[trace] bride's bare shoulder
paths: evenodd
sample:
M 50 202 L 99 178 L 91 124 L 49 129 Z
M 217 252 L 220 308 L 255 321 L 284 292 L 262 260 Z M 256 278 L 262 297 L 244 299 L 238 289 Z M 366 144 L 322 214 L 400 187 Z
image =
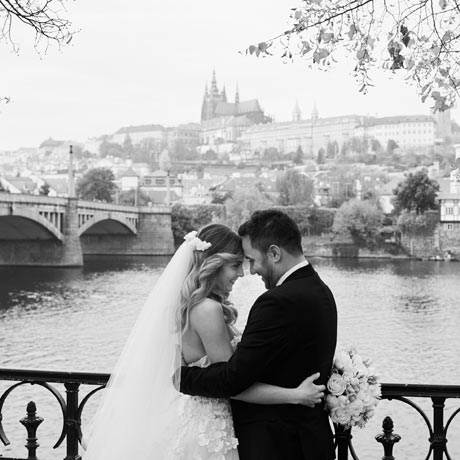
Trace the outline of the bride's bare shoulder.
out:
M 190 319 L 193 323 L 196 321 L 200 322 L 203 320 L 208 320 L 211 318 L 223 318 L 223 314 L 222 305 L 217 301 L 213 299 L 209 298 L 205 298 L 192 308 L 190 312 Z

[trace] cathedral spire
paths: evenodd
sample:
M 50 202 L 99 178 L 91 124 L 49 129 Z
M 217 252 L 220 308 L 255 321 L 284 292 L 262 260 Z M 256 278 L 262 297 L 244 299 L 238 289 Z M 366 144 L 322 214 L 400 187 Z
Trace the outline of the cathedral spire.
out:
M 293 121 L 300 121 L 302 118 L 302 114 L 297 98 L 296 101 L 292 114 L 292 117 Z
M 235 103 L 239 103 L 239 90 L 238 83 L 237 81 L 236 88 L 235 99 Z
M 316 103 L 316 101 L 314 101 L 311 117 L 311 118 L 315 120 L 318 119 L 319 115 L 318 109 Z
M 207 82 L 205 85 L 204 97 L 205 99 L 208 95 L 208 87 Z
M 225 102 L 227 102 L 226 89 L 224 84 L 221 94 L 222 96 L 222 101 Z
M 214 68 L 213 73 L 211 85 L 211 93 L 213 94 L 217 94 L 218 92 L 216 77 L 215 69 Z

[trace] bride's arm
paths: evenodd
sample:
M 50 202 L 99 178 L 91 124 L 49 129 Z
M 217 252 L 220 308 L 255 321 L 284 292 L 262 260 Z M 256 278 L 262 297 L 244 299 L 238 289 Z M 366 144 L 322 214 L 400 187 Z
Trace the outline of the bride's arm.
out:
M 257 404 L 301 404 L 309 407 L 313 407 L 320 402 L 324 395 L 325 385 L 314 385 L 314 381 L 318 379 L 321 374 L 317 373 L 306 378 L 297 388 L 285 388 L 257 382 L 241 393 L 231 398 L 234 399 Z

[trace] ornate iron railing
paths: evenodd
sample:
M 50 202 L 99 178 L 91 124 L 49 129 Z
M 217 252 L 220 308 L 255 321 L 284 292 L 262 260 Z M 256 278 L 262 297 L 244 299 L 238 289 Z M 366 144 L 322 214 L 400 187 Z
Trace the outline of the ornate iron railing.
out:
M 3 406 L 9 395 L 17 388 L 23 385 L 35 385 L 45 388 L 58 402 L 62 415 L 62 427 L 57 441 L 53 447 L 57 448 L 66 442 L 66 456 L 64 460 L 80 460 L 79 447 L 82 440 L 81 421 L 83 411 L 87 403 L 94 394 L 103 389 L 109 378 L 109 374 L 103 374 L 76 372 L 61 372 L 32 370 L 0 369 L 0 380 L 12 382 L 0 397 L 0 440 L 7 446 L 9 441 L 2 424 Z M 426 424 L 429 433 L 426 460 L 432 456 L 433 460 L 453 460 L 447 449 L 448 430 L 452 422 L 460 411 L 460 406 L 452 412 L 444 424 L 446 399 L 460 398 L 460 386 L 421 385 L 407 384 L 382 384 L 382 399 L 400 401 L 415 410 Z M 36 460 L 37 438 L 37 429 L 44 419 L 37 415 L 37 409 L 34 402 L 30 401 L 26 408 L 27 415 L 19 421 L 27 429 L 26 447 L 28 460 Z M 393 433 L 393 422 L 390 417 L 385 417 L 382 426 L 383 432 L 375 436 L 377 442 L 382 444 L 384 455 L 381 460 L 393 460 L 398 457 L 393 454 L 394 444 L 400 441 L 400 435 Z M 337 453 L 337 460 L 359 459 L 352 442 L 352 430 L 344 430 L 336 426 L 335 437 Z M 431 417 L 411 398 L 420 398 L 431 400 L 432 412 Z M 81 385 L 89 385 L 90 389 L 81 400 L 78 398 Z M 0 455 L 1 460 L 27 460 L 9 457 L 5 457 Z M 55 384 L 63 384 L 64 392 L 59 391 Z

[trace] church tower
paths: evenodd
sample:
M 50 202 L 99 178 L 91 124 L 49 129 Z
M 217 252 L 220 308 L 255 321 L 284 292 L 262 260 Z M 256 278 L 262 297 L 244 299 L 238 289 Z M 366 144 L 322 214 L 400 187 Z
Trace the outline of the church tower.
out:
M 316 103 L 316 101 L 314 101 L 312 112 L 311 116 L 312 120 L 317 120 L 319 118 L 319 114 L 318 109 Z
M 299 106 L 297 99 L 292 113 L 292 121 L 301 121 L 302 119 L 302 115 L 301 110 Z
M 217 83 L 215 71 L 214 69 L 211 82 L 211 86 L 209 92 L 206 84 L 206 86 L 202 104 L 201 117 L 201 121 L 209 120 L 215 117 L 215 112 L 216 106 L 218 102 L 226 102 L 226 97 L 225 88 L 220 92 L 217 86 Z
M 239 91 L 238 82 L 236 85 L 235 101 L 235 102 L 237 105 L 240 101 L 239 95 Z

